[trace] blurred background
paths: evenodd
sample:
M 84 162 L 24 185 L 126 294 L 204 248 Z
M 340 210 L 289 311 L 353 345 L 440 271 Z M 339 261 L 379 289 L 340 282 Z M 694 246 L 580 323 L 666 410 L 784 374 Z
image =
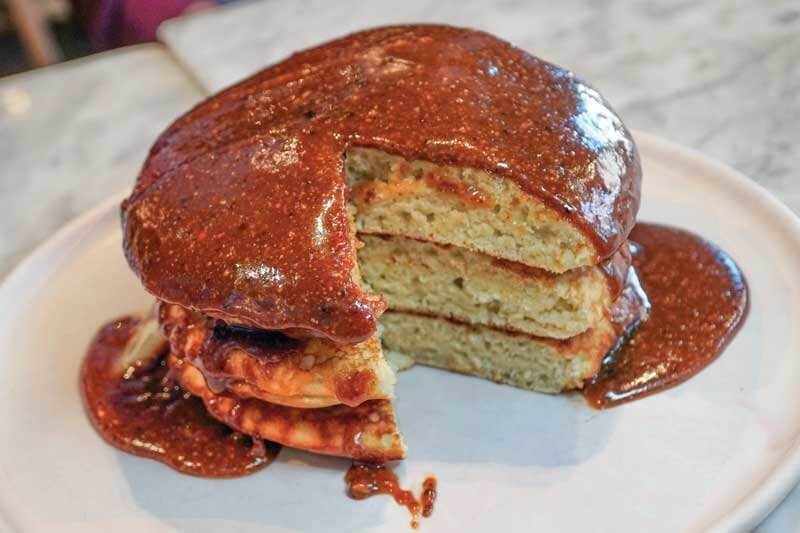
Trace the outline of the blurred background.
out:
M 154 41 L 156 29 L 162 21 L 194 11 L 213 9 L 218 5 L 234 3 L 238 0 L 0 0 L 0 77 L 122 46 Z

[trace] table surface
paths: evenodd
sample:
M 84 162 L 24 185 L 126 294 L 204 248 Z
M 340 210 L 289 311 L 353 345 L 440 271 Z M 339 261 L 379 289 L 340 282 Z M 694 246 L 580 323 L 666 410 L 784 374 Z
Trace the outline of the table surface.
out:
M 654 133 L 699 150 L 734 167 L 769 189 L 796 212 L 800 212 L 800 183 L 796 182 L 800 156 L 800 5 L 796 1 L 734 0 L 723 2 L 684 1 L 563 0 L 556 2 L 509 0 L 492 4 L 475 0 L 406 0 L 396 3 L 315 0 L 291 2 L 274 0 L 240 5 L 170 21 L 161 27 L 160 37 L 167 47 L 149 45 L 124 49 L 0 80 L 0 159 L 4 162 L 0 176 L 0 277 L 7 273 L 19 259 L 72 217 L 112 193 L 130 186 L 156 134 L 209 91 L 217 90 L 298 49 L 361 28 L 382 24 L 418 21 L 442 22 L 485 29 L 539 56 L 566 67 L 591 82 L 610 100 L 629 127 Z M 800 487 L 758 528 L 758 532 L 800 532 Z
M 67 221 L 114 193 L 130 187 L 153 140 L 176 116 L 202 97 L 203 92 L 166 53 L 161 45 L 154 44 L 127 48 L 22 74 L 0 79 L 0 182 L 0 278 L 12 268 L 20 259 Z

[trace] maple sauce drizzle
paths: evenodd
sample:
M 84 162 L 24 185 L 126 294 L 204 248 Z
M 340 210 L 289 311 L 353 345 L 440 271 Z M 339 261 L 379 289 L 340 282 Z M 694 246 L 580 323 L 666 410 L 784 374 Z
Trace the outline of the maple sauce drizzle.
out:
M 747 315 L 749 298 L 747 285 L 741 270 L 725 252 L 702 238 L 684 230 L 655 224 L 638 224 L 628 238 L 634 243 L 632 260 L 651 303 L 650 315 L 617 350 L 606 357 L 599 373 L 583 390 L 584 397 L 594 407 L 605 408 L 646 396 L 674 386 L 692 377 L 716 359 L 739 330 Z
M 235 477 L 249 474 L 265 467 L 275 459 L 280 448 L 277 444 L 252 438 L 234 431 L 211 417 L 200 399 L 190 395 L 179 387 L 166 364 L 165 353 L 142 366 L 132 366 L 120 375 L 115 364 L 139 325 L 139 320 L 130 316 L 112 321 L 102 327 L 90 345 L 81 373 L 81 386 L 87 413 L 98 433 L 111 445 L 131 454 L 157 460 L 183 473 L 205 477 Z
M 411 527 L 415 529 L 419 527 L 420 517 L 428 518 L 432 515 L 437 494 L 437 481 L 435 477 L 429 476 L 424 480 L 421 495 L 418 500 L 411 491 L 400 488 L 396 474 L 384 464 L 358 463 L 354 462 L 348 470 L 345 477 L 347 485 L 348 494 L 352 499 L 361 500 L 379 494 L 387 494 L 392 496 L 396 503 L 407 508 L 412 515 Z

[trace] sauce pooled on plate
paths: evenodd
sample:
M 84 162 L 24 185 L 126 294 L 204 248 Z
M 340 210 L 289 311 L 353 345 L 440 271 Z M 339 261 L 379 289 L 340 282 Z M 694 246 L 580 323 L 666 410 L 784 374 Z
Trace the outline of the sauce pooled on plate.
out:
M 602 408 L 633 400 L 676 385 L 692 377 L 716 359 L 735 335 L 746 318 L 748 307 L 748 290 L 744 276 L 732 259 L 722 250 L 700 237 L 686 231 L 667 226 L 639 223 L 628 237 L 634 243 L 633 264 L 637 270 L 643 287 L 651 303 L 650 315 L 617 350 L 607 356 L 598 375 L 584 387 L 583 394 L 591 405 Z
M 90 345 L 81 373 L 81 384 L 86 409 L 95 428 L 105 440 L 117 448 L 132 454 L 157 460 L 183 473 L 206 477 L 233 477 L 248 474 L 267 466 L 277 455 L 280 448 L 277 444 L 260 441 L 233 431 L 210 416 L 199 398 L 191 396 L 180 388 L 171 376 L 163 355 L 140 367 L 132 366 L 119 375 L 115 363 L 134 334 L 139 323 L 138 319 L 128 317 L 113 321 L 102 327 Z

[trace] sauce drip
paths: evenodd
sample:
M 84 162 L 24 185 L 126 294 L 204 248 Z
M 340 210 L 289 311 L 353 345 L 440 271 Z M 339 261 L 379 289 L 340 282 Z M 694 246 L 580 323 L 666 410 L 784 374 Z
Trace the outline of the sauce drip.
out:
M 130 367 L 122 376 L 114 372 L 115 362 L 136 330 L 139 322 L 136 318 L 123 318 L 111 322 L 101 328 L 89 348 L 81 373 L 82 392 L 89 417 L 97 431 L 110 444 L 131 454 L 157 460 L 183 473 L 206 477 L 232 477 L 246 475 L 265 467 L 276 457 L 280 447 L 276 444 L 256 440 L 232 430 L 209 416 L 201 400 L 183 391 L 174 380 L 166 364 L 164 354 L 146 367 Z
M 383 302 L 361 291 L 353 275 L 356 264 L 343 159 L 352 147 L 373 148 L 411 160 L 481 169 L 507 178 L 578 226 L 593 244 L 598 258 L 607 259 L 621 246 L 634 222 L 640 195 L 640 165 L 633 141 L 618 117 L 598 93 L 569 72 L 530 55 L 486 33 L 445 26 L 417 25 L 380 28 L 357 33 L 297 54 L 206 100 L 168 127 L 152 148 L 132 194 L 124 203 L 122 215 L 127 259 L 148 290 L 161 299 L 186 306 L 224 321 L 257 328 L 326 337 L 343 344 L 361 342 L 374 334 Z M 477 206 L 483 203 L 476 192 L 441 183 L 439 187 Z
M 407 508 L 412 516 L 411 526 L 415 529 L 419 526 L 420 517 L 431 517 L 437 495 L 437 482 L 435 477 L 427 477 L 423 483 L 423 488 L 419 501 L 411 491 L 400 488 L 396 474 L 384 464 L 353 463 L 347 472 L 345 478 L 348 490 L 348 494 L 352 499 L 360 500 L 379 494 L 390 494 L 398 504 Z
M 583 393 L 589 404 L 599 408 L 609 407 L 636 399 L 676 385 L 692 377 L 717 358 L 742 325 L 748 311 L 748 290 L 744 276 L 732 259 L 716 246 L 693 234 L 679 229 L 653 224 L 638 224 L 628 238 L 634 243 L 632 260 L 652 306 L 649 318 L 634 331 L 629 340 L 605 359 L 598 375 L 584 387 Z

